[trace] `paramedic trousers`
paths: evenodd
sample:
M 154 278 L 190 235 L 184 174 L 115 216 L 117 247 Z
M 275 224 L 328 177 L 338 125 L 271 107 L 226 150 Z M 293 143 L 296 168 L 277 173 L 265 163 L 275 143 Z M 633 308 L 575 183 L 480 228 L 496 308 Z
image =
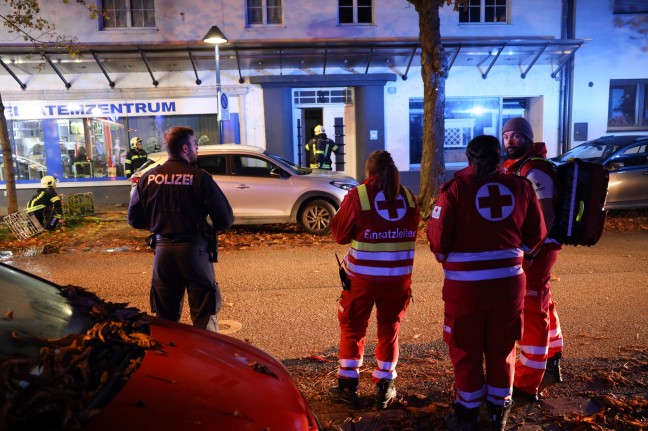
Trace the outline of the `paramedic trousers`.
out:
M 443 338 L 449 348 L 449 353 L 453 365 L 457 394 L 455 402 L 471 409 L 479 407 L 485 398 L 493 404 L 502 405 L 511 397 L 515 359 L 515 342 L 520 339 L 522 327 L 522 295 L 517 302 L 505 301 L 477 301 L 458 303 L 446 301 L 444 307 L 444 321 Z
M 184 238 L 166 238 L 157 236 L 154 260 L 150 296 L 151 310 L 159 317 L 178 322 L 182 313 L 182 307 L 185 289 L 187 293 L 191 317 L 194 327 L 217 332 L 218 326 L 217 315 L 221 308 L 222 300 L 218 285 L 215 280 L 214 265 L 209 260 L 207 249 L 207 241 L 201 237 L 195 236 L 189 241 Z
M 550 285 L 551 270 L 557 260 L 558 250 L 543 248 L 530 266 L 525 268 L 527 279 L 527 286 L 524 304 L 523 325 L 523 335 L 519 344 L 520 354 L 515 369 L 514 386 L 527 393 L 537 394 L 544 375 L 547 359 L 556 353 L 562 351 L 563 341 L 558 316 L 553 302 L 551 298 Z
M 363 364 L 364 348 L 368 324 L 374 304 L 376 308 L 377 328 L 377 338 L 376 355 L 377 366 L 372 375 L 374 382 L 383 379 L 393 380 L 398 376 L 395 370 L 399 355 L 398 338 L 400 324 L 409 303 L 411 295 L 411 278 L 391 282 L 377 281 L 351 277 L 351 290 L 343 290 L 342 295 L 338 302 L 338 317 L 341 333 L 340 340 L 338 377 L 359 378 L 359 369 Z

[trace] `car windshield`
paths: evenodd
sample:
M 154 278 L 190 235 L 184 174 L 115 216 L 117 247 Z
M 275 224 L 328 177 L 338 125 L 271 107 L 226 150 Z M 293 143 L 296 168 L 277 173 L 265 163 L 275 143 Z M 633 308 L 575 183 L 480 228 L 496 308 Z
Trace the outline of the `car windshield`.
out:
M 566 161 L 570 159 L 577 158 L 584 160 L 595 162 L 601 162 L 619 149 L 620 146 L 597 142 L 592 142 L 590 143 L 586 143 L 578 146 L 565 153 L 559 157 L 559 161 Z
M 297 175 L 306 175 L 311 173 L 313 169 L 302 167 L 282 157 L 272 153 L 266 152 L 264 153 L 274 160 L 278 162 L 279 165 L 288 169 L 292 172 Z
M 82 310 L 76 307 L 63 297 L 58 289 L 49 283 L 2 264 L 0 268 L 0 302 L 5 318 L 0 320 L 0 359 L 17 354 L 29 356 L 35 358 L 38 354 L 40 346 L 36 344 L 16 340 L 12 333 L 16 334 L 22 338 L 31 338 L 35 337 L 52 339 L 64 337 L 69 334 L 82 334 L 94 325 L 94 321 Z

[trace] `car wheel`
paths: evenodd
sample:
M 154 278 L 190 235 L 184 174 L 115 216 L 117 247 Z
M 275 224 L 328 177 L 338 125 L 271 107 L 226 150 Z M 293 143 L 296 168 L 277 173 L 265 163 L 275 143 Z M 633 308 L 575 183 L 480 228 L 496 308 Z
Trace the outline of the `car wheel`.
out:
M 303 208 L 300 214 L 299 221 L 300 224 L 308 233 L 318 235 L 324 235 L 329 233 L 332 219 L 336 212 L 335 208 L 327 201 L 318 199 L 308 202 Z

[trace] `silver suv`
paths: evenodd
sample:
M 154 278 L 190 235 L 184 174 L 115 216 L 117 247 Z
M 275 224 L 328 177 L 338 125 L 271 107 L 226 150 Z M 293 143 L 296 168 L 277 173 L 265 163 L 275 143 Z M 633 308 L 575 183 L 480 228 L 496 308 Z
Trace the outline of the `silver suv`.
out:
M 233 209 L 236 224 L 253 224 L 298 223 L 310 234 L 324 235 L 330 233 L 330 223 L 347 191 L 358 186 L 358 182 L 353 178 L 338 172 L 300 167 L 282 157 L 269 153 L 262 148 L 242 145 L 227 144 L 200 146 L 198 150 L 198 166 L 211 174 L 228 199 Z M 149 160 L 130 177 L 134 187 L 146 171 L 165 162 L 169 158 L 166 152 L 148 154 Z

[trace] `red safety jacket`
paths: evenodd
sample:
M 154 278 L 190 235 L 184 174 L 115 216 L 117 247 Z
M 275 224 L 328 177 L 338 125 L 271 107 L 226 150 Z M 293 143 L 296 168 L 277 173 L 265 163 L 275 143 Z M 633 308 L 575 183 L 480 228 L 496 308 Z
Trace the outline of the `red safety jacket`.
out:
M 558 187 L 558 183 L 556 173 L 554 166 L 550 161 L 546 160 L 547 150 L 546 146 L 544 142 L 535 142 L 532 147 L 525 155 L 518 159 L 509 159 L 503 163 L 508 173 L 521 176 L 525 178 L 532 169 L 537 169 L 543 172 L 549 176 Z M 553 249 L 558 250 L 562 248 L 561 244 L 556 240 L 552 238 L 549 232 L 547 237 L 544 242 L 544 247 L 548 249 Z M 554 208 L 557 203 L 558 193 L 553 197 Z
M 489 300 L 475 291 L 474 286 L 482 286 L 479 292 L 486 293 L 490 291 L 489 287 L 500 288 L 508 279 L 512 289 L 520 282 L 516 278 L 523 274 L 522 265 L 524 254 L 533 250 L 541 243 L 546 234 L 542 213 L 532 185 L 528 180 L 505 174 L 503 169 L 482 181 L 477 181 L 473 174 L 473 167 L 468 167 L 456 173 L 454 178 L 442 186 L 428 226 L 427 234 L 431 250 L 443 265 L 445 276 L 443 300 L 459 302 Z M 515 297 L 521 292 L 511 292 Z
M 417 232 L 420 216 L 416 199 L 406 187 L 402 186 L 398 197 L 392 204 L 386 202 L 384 194 L 379 185 L 377 176 L 368 177 L 359 187 L 350 191 L 345 197 L 339 210 L 333 220 L 331 226 L 334 239 L 341 244 L 350 243 L 351 247 L 344 260 L 350 276 L 376 280 L 385 280 L 406 279 L 411 277 Z

